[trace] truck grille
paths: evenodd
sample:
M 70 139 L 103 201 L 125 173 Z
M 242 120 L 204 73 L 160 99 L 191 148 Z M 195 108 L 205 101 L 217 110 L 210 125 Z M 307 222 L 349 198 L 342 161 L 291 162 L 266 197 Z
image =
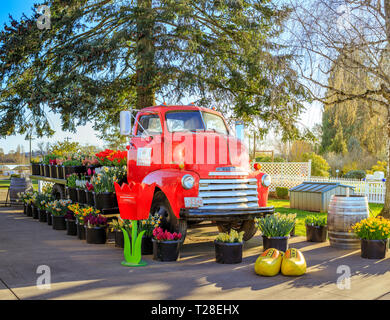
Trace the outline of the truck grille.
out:
M 203 206 L 198 209 L 222 210 L 223 209 L 229 210 L 234 209 L 258 207 L 257 179 L 201 179 L 199 182 L 199 195 L 203 200 Z

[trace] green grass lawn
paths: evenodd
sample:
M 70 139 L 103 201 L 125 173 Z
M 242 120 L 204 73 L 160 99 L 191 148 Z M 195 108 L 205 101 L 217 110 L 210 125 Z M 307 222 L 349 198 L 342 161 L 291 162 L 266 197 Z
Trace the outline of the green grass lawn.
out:
M 293 213 L 297 213 L 297 223 L 295 229 L 295 234 L 301 236 L 306 236 L 306 231 L 304 221 L 306 216 L 310 215 L 314 215 L 327 216 L 327 213 L 320 213 L 294 209 L 290 209 L 290 204 L 289 200 L 275 199 L 269 199 L 268 204 L 275 207 L 275 211 L 284 214 Z M 375 216 L 380 212 L 383 206 L 382 204 L 373 204 L 369 204 L 370 209 L 370 213 Z
M 0 179 L 0 189 L 2 188 L 7 189 L 10 185 L 10 179 Z M 32 180 L 32 182 L 34 190 L 37 190 L 38 188 L 38 181 L 36 180 Z

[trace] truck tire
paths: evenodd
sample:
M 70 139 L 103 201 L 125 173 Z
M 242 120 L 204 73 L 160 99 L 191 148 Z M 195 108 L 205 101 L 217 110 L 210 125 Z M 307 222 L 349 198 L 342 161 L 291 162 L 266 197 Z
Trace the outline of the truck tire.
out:
M 219 232 L 229 232 L 231 228 L 235 230 L 239 232 L 245 231 L 244 232 L 243 240 L 246 241 L 250 240 L 256 233 L 257 231 L 254 220 L 244 220 L 246 221 L 231 222 L 225 223 L 227 222 L 217 222 L 217 225 Z
M 187 230 L 187 221 L 183 219 L 178 219 L 173 212 L 170 205 L 168 200 L 165 195 L 162 191 L 157 191 L 154 195 L 152 202 L 150 213 L 153 215 L 157 213 L 161 216 L 161 222 L 160 226 L 161 228 L 170 232 L 176 232 L 182 234 L 182 241 L 184 242 L 186 236 Z

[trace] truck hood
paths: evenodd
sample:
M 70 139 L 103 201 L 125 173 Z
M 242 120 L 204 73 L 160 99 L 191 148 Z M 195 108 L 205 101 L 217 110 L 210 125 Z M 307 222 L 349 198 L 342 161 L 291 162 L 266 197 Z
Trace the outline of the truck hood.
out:
M 249 160 L 248 151 L 246 147 L 240 140 L 233 136 L 219 134 L 212 131 L 207 132 L 185 133 L 173 133 L 171 138 L 173 161 L 176 164 L 184 165 L 184 169 L 197 172 L 201 178 L 209 178 L 209 172 L 221 172 L 222 177 L 227 172 L 249 172 Z

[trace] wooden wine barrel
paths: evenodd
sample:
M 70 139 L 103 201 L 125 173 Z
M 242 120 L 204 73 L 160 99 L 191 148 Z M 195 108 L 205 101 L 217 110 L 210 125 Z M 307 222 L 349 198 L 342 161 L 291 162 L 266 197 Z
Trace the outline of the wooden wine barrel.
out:
M 334 195 L 331 198 L 328 211 L 328 233 L 331 246 L 346 249 L 356 249 L 360 248 L 360 241 L 353 232 L 348 232 L 351 230 L 351 226 L 360 221 L 368 217 L 369 217 L 369 210 L 367 197 L 354 195 L 350 196 Z
M 32 191 L 33 187 L 30 179 L 12 177 L 11 179 L 9 191 L 10 202 L 16 202 L 19 197 L 18 198 L 18 193 L 28 191 Z

